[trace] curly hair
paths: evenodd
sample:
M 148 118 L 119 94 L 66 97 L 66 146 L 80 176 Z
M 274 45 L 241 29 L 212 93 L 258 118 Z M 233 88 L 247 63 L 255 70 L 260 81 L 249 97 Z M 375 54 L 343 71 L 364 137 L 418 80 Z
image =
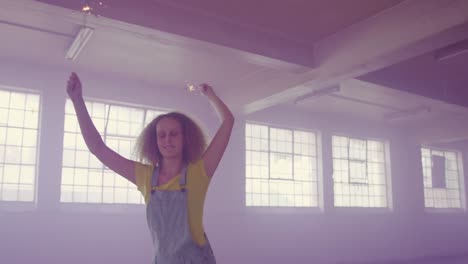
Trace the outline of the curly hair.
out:
M 202 155 L 206 149 L 207 145 L 205 135 L 201 127 L 191 118 L 184 114 L 177 112 L 172 112 L 160 115 L 152 120 L 143 130 L 140 134 L 136 142 L 135 149 L 135 153 L 139 161 L 143 163 L 154 165 L 158 164 L 159 162 L 163 158 L 158 148 L 156 128 L 159 121 L 165 118 L 171 118 L 177 120 L 181 125 L 184 142 L 183 151 L 183 162 L 188 163 L 193 162 L 201 158 Z

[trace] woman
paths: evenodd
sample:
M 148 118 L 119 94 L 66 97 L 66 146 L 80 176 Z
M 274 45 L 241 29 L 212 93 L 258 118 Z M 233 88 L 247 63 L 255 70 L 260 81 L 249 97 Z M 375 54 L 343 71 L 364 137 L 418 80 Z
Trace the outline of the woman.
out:
M 209 242 L 203 230 L 202 218 L 205 195 L 210 181 L 223 155 L 229 140 L 234 122 L 234 118 L 231 112 L 209 85 L 205 84 L 197 86 L 201 93 L 205 95 L 218 113 L 222 122 L 210 144 L 206 147 L 202 131 L 196 123 L 186 116 L 180 113 L 174 112 L 159 116 L 149 123 L 142 132 L 137 142 L 137 152 L 140 158 L 139 162 L 126 159 L 106 146 L 94 125 L 86 108 L 82 94 L 82 85 L 76 73 L 72 73 L 69 78 L 67 86 L 67 92 L 73 103 L 83 137 L 89 150 L 103 163 L 111 169 L 136 185 L 144 197 L 147 207 L 147 219 L 153 240 L 155 253 L 153 263 L 164 264 L 193 263 L 216 263 L 215 259 Z

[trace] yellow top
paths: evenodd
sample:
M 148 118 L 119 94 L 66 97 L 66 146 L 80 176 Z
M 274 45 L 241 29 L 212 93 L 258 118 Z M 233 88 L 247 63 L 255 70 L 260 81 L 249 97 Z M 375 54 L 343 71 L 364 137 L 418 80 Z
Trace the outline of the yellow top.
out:
M 198 245 L 204 245 L 206 241 L 204 236 L 203 219 L 203 214 L 204 202 L 207 190 L 210 182 L 210 178 L 206 174 L 203 162 L 201 159 L 194 163 L 190 163 L 187 169 L 187 180 L 185 188 L 187 189 L 187 205 L 189 226 L 192 238 Z M 149 201 L 151 192 L 151 178 L 154 170 L 154 166 L 140 163 L 137 162 L 135 168 L 136 184 L 139 191 L 141 192 L 145 199 L 146 205 Z M 163 185 L 157 187 L 156 190 L 166 190 L 175 191 L 181 189 L 179 182 L 180 174 L 179 174 L 170 181 Z

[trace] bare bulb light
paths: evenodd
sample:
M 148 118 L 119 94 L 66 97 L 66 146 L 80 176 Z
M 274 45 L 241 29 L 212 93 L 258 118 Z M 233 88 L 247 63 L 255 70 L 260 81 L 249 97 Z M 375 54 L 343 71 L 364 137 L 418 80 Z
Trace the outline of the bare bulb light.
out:
M 91 12 L 92 8 L 87 4 L 85 4 L 82 8 L 82 12 L 88 13 Z
M 186 80 L 184 81 L 185 85 L 185 89 L 189 92 L 193 92 L 197 90 L 198 85 L 197 85 L 192 81 Z

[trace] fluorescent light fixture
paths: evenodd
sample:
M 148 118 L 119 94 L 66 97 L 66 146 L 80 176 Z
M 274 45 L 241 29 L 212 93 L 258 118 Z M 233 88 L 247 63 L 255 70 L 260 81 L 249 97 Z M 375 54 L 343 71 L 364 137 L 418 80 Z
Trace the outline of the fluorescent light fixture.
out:
M 416 107 L 400 111 L 394 112 L 387 114 L 384 115 L 383 119 L 387 121 L 392 121 L 392 120 L 405 118 L 417 115 L 424 113 L 428 113 L 431 112 L 431 108 L 427 106 L 419 106 L 417 107 Z
M 300 102 L 311 98 L 329 95 L 340 91 L 340 86 L 336 85 L 338 86 L 333 86 L 327 87 L 320 89 L 315 90 L 310 93 L 306 94 L 302 96 L 297 97 L 294 103 L 296 104 Z
M 70 47 L 69 48 L 66 54 L 65 58 L 71 60 L 75 60 L 78 56 L 89 40 L 92 35 L 94 31 L 94 29 L 89 27 L 82 26 L 79 31 Z
M 434 58 L 439 61 L 441 61 L 449 58 L 454 57 L 463 53 L 468 52 L 468 39 L 465 39 L 465 40 L 458 42 L 443 48 L 439 49 L 434 52 Z

